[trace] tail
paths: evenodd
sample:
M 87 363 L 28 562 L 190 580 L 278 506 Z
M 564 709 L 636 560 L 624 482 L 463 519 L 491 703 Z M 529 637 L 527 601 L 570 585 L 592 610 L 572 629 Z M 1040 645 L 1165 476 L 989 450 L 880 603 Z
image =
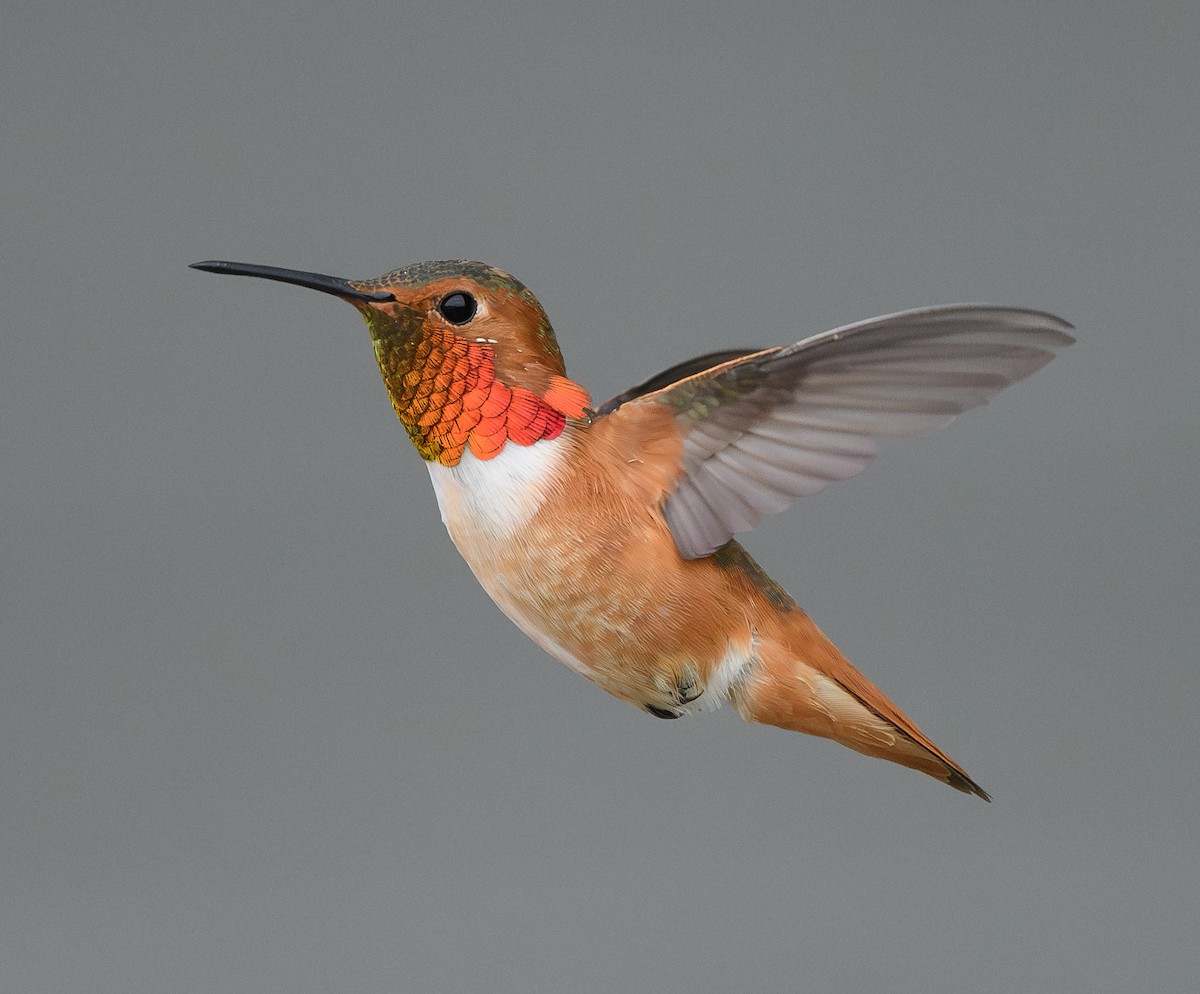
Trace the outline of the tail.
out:
M 743 719 L 828 738 L 869 756 L 885 759 L 921 771 L 965 793 L 972 793 L 990 802 L 992 798 L 837 650 L 805 613 L 798 608 L 788 613 L 787 644 L 766 638 L 757 644 L 757 660 L 730 693 L 732 700 Z

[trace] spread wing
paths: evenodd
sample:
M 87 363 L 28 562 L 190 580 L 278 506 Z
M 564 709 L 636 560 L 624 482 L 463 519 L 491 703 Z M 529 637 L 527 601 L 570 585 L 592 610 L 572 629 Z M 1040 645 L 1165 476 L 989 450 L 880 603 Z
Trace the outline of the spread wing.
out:
M 877 453 L 876 437 L 919 434 L 947 424 L 959 413 L 987 402 L 995 393 L 1035 372 L 1053 358 L 1052 349 L 1072 344 L 1068 322 L 1043 312 L 969 304 L 906 311 L 839 328 L 785 347 L 744 354 L 735 351 L 711 354 L 716 364 L 701 369 L 697 360 L 672 368 L 683 377 L 667 384 L 665 373 L 607 403 L 601 410 L 606 414 L 626 404 L 664 404 L 672 409 L 683 436 L 682 464 L 675 488 L 665 501 L 664 513 L 680 553 L 687 559 L 708 556 L 739 532 L 750 530 L 763 516 L 861 471 Z

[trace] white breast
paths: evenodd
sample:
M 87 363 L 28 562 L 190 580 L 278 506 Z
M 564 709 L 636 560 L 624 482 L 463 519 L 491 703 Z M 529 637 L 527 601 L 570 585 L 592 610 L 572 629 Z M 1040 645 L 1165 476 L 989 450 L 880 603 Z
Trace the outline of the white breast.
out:
M 524 446 L 509 442 L 497 456 L 487 460 L 478 459 L 467 449 L 458 465 L 449 467 L 431 461 L 426 463 L 434 488 L 443 521 L 457 543 L 460 530 L 465 526 L 499 540 L 508 538 L 525 525 L 541 506 L 558 476 L 561 460 L 566 457 L 567 438 L 561 435 L 556 439 L 540 441 L 534 445 Z
M 536 513 L 553 490 L 568 444 L 562 437 L 552 440 L 543 440 L 530 447 L 510 443 L 491 460 L 480 460 L 467 450 L 458 465 L 451 468 L 431 461 L 427 463 L 443 521 L 456 545 L 485 590 L 510 619 L 544 651 L 590 679 L 591 669 L 554 639 L 526 610 L 525 591 L 510 589 L 496 561 L 505 558 L 513 537 Z

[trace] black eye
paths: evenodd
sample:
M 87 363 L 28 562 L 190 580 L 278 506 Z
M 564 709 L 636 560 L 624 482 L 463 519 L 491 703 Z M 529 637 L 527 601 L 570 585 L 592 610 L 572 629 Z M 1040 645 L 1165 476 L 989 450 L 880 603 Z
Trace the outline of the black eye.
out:
M 442 299 L 438 306 L 439 311 L 451 324 L 462 325 L 470 321 L 476 313 L 477 303 L 472 295 L 464 291 L 455 291 Z

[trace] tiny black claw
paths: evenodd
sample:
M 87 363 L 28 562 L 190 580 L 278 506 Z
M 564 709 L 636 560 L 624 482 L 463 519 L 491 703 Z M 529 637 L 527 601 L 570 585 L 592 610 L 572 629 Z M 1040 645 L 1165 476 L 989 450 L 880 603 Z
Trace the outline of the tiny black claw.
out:
M 672 711 L 655 707 L 651 705 L 647 704 L 643 706 L 649 714 L 661 719 L 678 719 L 680 715 Z

